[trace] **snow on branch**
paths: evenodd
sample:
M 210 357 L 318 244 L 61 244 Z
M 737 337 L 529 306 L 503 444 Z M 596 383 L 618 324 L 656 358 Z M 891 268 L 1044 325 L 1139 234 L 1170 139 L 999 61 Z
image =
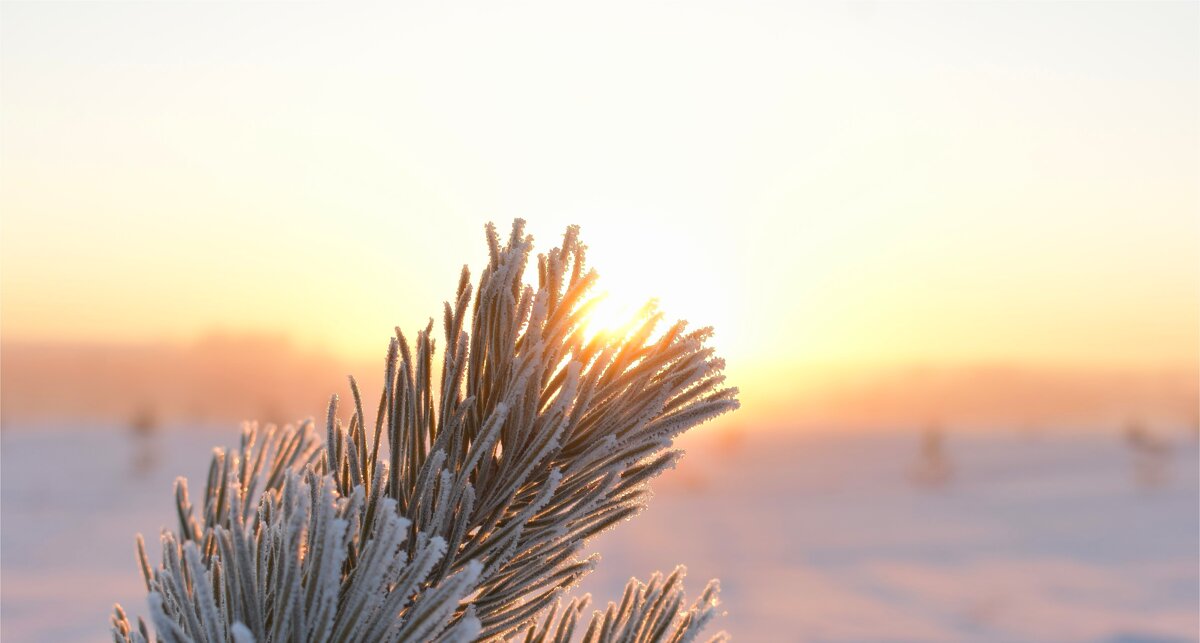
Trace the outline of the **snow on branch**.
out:
M 645 584 L 631 581 L 621 602 L 593 615 L 586 629 L 578 626 L 588 599 L 564 596 L 597 562 L 578 556 L 588 539 L 642 510 L 650 481 L 679 458 L 670 445 L 677 434 L 737 407 L 736 389 L 724 388 L 723 364 L 704 343 L 710 330 L 687 332 L 683 321 L 655 333 L 663 316 L 650 307 L 627 334 L 587 337 L 584 326 L 596 273 L 585 269 L 585 250 L 573 225 L 558 248 L 537 257 L 537 288 L 523 283 L 533 243 L 517 219 L 505 243 L 492 225 L 486 226 L 490 262 L 474 285 L 465 266 L 454 298 L 444 305 L 442 328 L 445 344 L 437 373 L 432 321 L 410 341 L 398 328 L 386 352 L 384 389 L 374 417 L 367 417 L 357 382 L 350 380 L 352 403 L 345 417 L 335 395 L 326 414 L 323 445 L 312 422 L 281 429 L 246 425 L 238 449 L 214 451 L 201 508 L 193 507 L 183 478 L 175 485 L 179 532 L 163 532 L 163 562 L 152 567 L 139 535 L 138 558 L 149 594 L 150 619 L 160 641 L 457 641 L 486 640 L 567 641 L 581 633 L 584 641 L 691 641 L 716 613 L 716 585 L 711 583 L 692 606 L 684 608 L 681 568 L 665 578 L 656 574 Z M 135 627 L 118 605 L 111 622 L 117 643 L 153 640 L 144 620 Z

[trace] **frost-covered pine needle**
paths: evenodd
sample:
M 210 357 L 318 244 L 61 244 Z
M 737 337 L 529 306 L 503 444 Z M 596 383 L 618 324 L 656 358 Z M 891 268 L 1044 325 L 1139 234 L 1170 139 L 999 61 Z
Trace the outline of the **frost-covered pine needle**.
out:
M 736 389 L 723 387 L 722 363 L 704 343 L 711 330 L 688 331 L 683 321 L 660 329 L 663 316 L 649 305 L 624 334 L 587 336 L 584 326 L 596 273 L 586 269 L 577 227 L 567 229 L 562 246 L 536 258 L 537 288 L 523 283 L 533 244 L 517 219 L 506 242 L 488 225 L 489 263 L 474 286 L 465 266 L 454 299 L 443 307 L 443 354 L 436 368 L 432 322 L 410 342 L 398 328 L 387 350 L 384 390 L 374 417 L 367 416 L 357 383 L 350 381 L 352 403 L 345 416 L 335 395 L 328 408 L 323 445 L 311 421 L 292 428 L 245 426 L 238 449 L 215 451 L 200 506 L 193 506 L 185 479 L 175 484 L 179 531 L 162 533 L 163 561 L 153 567 L 139 536 L 137 553 L 149 594 L 150 622 L 160 641 L 464 641 L 514 638 L 529 641 L 692 641 L 717 612 L 715 582 L 688 606 L 682 590 L 683 570 L 629 584 L 621 601 L 584 618 L 588 597 L 570 599 L 563 595 L 594 567 L 595 559 L 578 557 L 586 540 L 641 511 L 648 496 L 648 482 L 680 457 L 670 444 L 679 433 L 737 407 Z M 144 620 L 133 626 L 119 605 L 112 619 L 112 635 L 118 643 L 153 640 Z

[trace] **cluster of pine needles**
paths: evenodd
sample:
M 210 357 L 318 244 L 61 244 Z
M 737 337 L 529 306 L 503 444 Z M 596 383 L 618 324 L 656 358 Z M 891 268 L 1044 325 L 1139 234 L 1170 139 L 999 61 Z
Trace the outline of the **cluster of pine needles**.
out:
M 486 228 L 490 259 L 474 287 L 465 266 L 453 301 L 444 304 L 445 347 L 437 370 L 432 322 L 410 343 L 398 328 L 387 350 L 385 382 L 374 417 L 366 416 L 359 389 L 352 377 L 348 423 L 334 395 L 322 433 L 311 420 L 294 427 L 245 426 L 237 449 L 215 450 L 200 506 L 193 506 L 185 479 L 175 483 L 179 530 L 162 533 L 162 562 L 152 566 L 139 535 L 138 550 L 154 634 L 140 617 L 135 626 L 118 605 L 111 623 L 116 643 L 176 642 L 391 641 L 461 641 L 492 640 L 620 642 L 693 641 L 718 611 L 717 585 L 712 581 L 692 603 L 686 603 L 681 570 L 629 583 L 620 601 L 587 614 L 588 597 L 565 596 L 596 565 L 596 557 L 580 558 L 588 539 L 641 511 L 649 495 L 648 482 L 679 459 L 671 443 L 681 432 L 737 407 L 736 389 L 724 387 L 723 364 L 705 344 L 711 329 L 688 331 L 683 321 L 667 326 L 651 304 L 622 333 L 589 335 L 586 325 L 596 273 L 585 269 L 585 249 L 574 226 L 567 230 L 561 246 L 537 257 L 537 287 L 524 284 L 533 242 L 517 219 L 505 245 L 492 224 Z

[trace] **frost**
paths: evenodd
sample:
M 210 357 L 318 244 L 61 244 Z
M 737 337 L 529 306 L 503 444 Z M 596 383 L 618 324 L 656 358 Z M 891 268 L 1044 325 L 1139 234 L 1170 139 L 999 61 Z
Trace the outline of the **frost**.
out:
M 398 329 L 388 345 L 383 396 L 376 414 L 366 417 L 356 381 L 349 380 L 354 402 L 350 418 L 342 418 L 334 395 L 321 432 L 310 421 L 293 428 L 245 426 L 238 449 L 214 451 L 201 506 L 193 507 L 184 479 L 175 486 L 179 531 L 163 533 L 163 562 L 153 568 L 139 539 L 139 563 L 148 588 L 151 620 L 161 641 L 458 641 L 521 638 L 530 641 L 616 641 L 691 641 L 716 613 L 716 585 L 712 583 L 695 603 L 685 609 L 681 570 L 630 583 L 620 604 L 594 613 L 584 629 L 580 621 L 589 599 L 563 597 L 597 562 L 578 556 L 585 540 L 640 512 L 649 493 L 648 482 L 676 461 L 670 442 L 680 432 L 737 407 L 734 389 L 721 388 L 723 363 L 703 346 L 706 330 L 685 334 L 681 322 L 656 335 L 662 316 L 649 304 L 622 335 L 587 337 L 584 330 L 594 272 L 584 270 L 584 248 L 572 226 L 561 247 L 538 257 L 536 290 L 522 282 L 533 242 L 518 219 L 505 246 L 492 225 L 487 228 L 490 262 L 473 288 L 465 267 L 454 300 L 444 305 L 445 354 L 435 388 L 433 321 L 410 342 Z M 135 629 L 119 605 L 111 621 L 117 643 L 150 640 L 144 624 Z

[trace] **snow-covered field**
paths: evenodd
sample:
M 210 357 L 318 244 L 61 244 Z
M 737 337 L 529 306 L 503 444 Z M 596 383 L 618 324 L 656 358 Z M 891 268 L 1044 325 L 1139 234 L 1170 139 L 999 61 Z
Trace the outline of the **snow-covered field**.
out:
M 650 510 L 593 542 L 604 561 L 584 586 L 600 602 L 616 599 L 625 579 L 686 563 L 693 593 L 710 577 L 721 577 L 727 616 L 717 625 L 743 641 L 1193 641 L 1200 638 L 1200 478 L 1196 434 L 1181 430 L 1160 436 L 1169 447 L 1132 450 L 1117 432 L 1031 432 L 950 433 L 937 445 L 912 432 L 701 435 L 688 439 L 689 457 L 658 483 Z M 176 430 L 139 442 L 125 429 L 6 429 L 0 437 L 0 599 L 0 637 L 5 641 L 103 641 L 111 603 L 119 601 L 135 613 L 144 613 L 144 593 L 132 553 L 134 532 L 152 535 L 172 521 L 171 482 L 176 475 L 201 478 L 212 445 L 234 442 L 236 431 Z

